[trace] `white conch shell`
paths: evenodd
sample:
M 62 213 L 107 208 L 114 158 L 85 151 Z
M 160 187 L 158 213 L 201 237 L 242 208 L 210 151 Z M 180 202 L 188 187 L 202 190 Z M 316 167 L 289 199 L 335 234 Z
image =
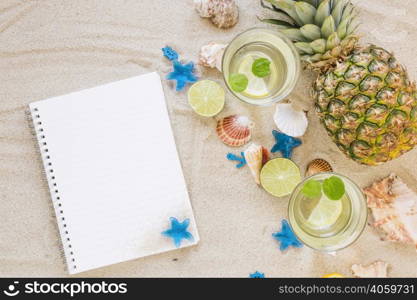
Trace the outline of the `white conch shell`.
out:
M 222 62 L 222 57 L 227 44 L 220 44 L 212 42 L 208 44 L 203 46 L 202 45 L 199 55 L 199 64 L 206 67 L 212 68 L 216 68 L 220 71 L 223 71 L 221 70 Z
M 308 121 L 306 115 L 304 111 L 295 109 L 291 103 L 278 103 L 276 106 L 276 110 L 273 118 L 276 125 L 279 130 L 284 133 L 290 136 L 294 137 L 298 137 L 303 136 L 308 126 Z
M 256 182 L 259 186 L 260 182 L 260 171 L 262 167 L 263 157 L 263 147 L 254 143 L 252 143 L 244 152 L 244 156 L 247 164 Z
M 417 247 L 417 194 L 409 188 L 399 177 L 394 174 L 390 174 L 389 176 L 379 181 L 364 189 L 364 192 L 367 197 L 368 207 L 371 209 L 374 221 L 373 226 L 382 229 L 385 233 L 385 239 L 387 240 L 411 244 Z
M 352 271 L 354 276 L 361 278 L 387 278 L 388 276 L 388 266 L 389 266 L 386 262 L 380 261 L 376 261 L 371 264 L 367 266 L 364 266 L 360 264 L 355 264 L 351 266 Z
M 206 18 L 210 18 L 213 24 L 220 28 L 228 28 L 233 26 L 237 23 L 239 14 L 237 5 L 235 0 L 194 0 L 194 6 L 197 11 L 201 17 Z

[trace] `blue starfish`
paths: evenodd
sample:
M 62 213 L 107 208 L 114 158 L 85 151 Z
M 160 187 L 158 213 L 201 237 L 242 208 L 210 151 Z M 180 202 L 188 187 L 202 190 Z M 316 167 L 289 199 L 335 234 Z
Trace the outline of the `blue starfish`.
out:
M 300 146 L 302 143 L 300 139 L 292 137 L 280 132 L 273 130 L 272 133 L 274 137 L 276 142 L 274 146 L 272 147 L 271 152 L 271 153 L 280 152 L 284 158 L 288 158 L 290 159 L 292 155 L 293 148 Z
M 187 83 L 193 83 L 197 81 L 197 77 L 194 74 L 194 63 L 192 62 L 187 63 L 189 64 L 181 64 L 179 61 L 175 60 L 173 62 L 173 70 L 172 72 L 168 74 L 166 78 L 169 80 L 176 80 L 176 91 L 180 91 L 184 88 Z
M 298 240 L 291 228 L 287 220 L 283 219 L 281 223 L 281 231 L 279 232 L 273 233 L 272 235 L 280 244 L 280 250 L 283 251 L 292 246 L 297 248 L 302 247 L 303 244 Z
M 264 273 L 261 273 L 257 271 L 256 272 L 249 275 L 249 278 L 265 278 L 265 277 Z
M 232 153 L 228 153 L 226 157 L 227 159 L 231 161 L 235 161 L 239 162 L 236 166 L 236 168 L 240 168 L 247 164 L 244 156 L 244 152 L 241 152 L 241 156 L 236 155 Z
M 172 217 L 170 219 L 171 224 L 171 228 L 167 230 L 162 232 L 162 234 L 173 239 L 174 243 L 177 248 L 180 247 L 182 239 L 186 239 L 192 241 L 193 237 L 191 233 L 187 231 L 190 221 L 189 219 L 185 219 L 183 222 L 179 222 L 176 218 Z
M 178 60 L 179 56 L 177 52 L 175 50 L 168 46 L 165 47 L 161 49 L 163 53 L 163 54 L 167 59 L 171 61 L 176 60 Z

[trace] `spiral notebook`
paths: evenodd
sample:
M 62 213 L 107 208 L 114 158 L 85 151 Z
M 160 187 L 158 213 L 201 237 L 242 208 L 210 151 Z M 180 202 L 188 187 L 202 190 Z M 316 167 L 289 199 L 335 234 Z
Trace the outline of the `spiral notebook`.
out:
M 190 219 L 188 229 L 194 239 L 181 241 L 181 247 L 195 245 L 199 239 L 171 128 L 160 78 L 156 72 L 144 75 L 33 103 L 29 105 L 61 237 L 68 270 L 72 274 L 136 258 L 176 249 L 173 240 L 161 233 L 171 227 L 170 218 L 175 216 L 179 221 Z

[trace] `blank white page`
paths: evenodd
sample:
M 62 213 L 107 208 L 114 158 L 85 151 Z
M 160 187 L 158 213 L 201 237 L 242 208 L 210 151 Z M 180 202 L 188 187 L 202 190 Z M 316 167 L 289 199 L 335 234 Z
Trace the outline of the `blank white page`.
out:
M 181 247 L 196 244 L 199 239 L 170 123 L 160 79 L 156 72 L 49 99 L 32 103 L 30 107 L 62 240 L 68 268 L 71 274 L 148 255 L 176 249 L 172 239 L 162 235 L 161 232 L 170 228 L 170 216 L 181 220 L 190 219 L 188 230 L 194 237 L 193 241 L 182 240 Z

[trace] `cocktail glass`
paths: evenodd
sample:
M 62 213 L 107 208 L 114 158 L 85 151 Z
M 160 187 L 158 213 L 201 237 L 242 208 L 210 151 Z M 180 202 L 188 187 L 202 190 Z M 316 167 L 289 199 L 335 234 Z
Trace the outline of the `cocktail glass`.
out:
M 326 252 L 334 252 L 342 249 L 352 244 L 361 234 L 366 224 L 367 218 L 367 208 L 366 201 L 361 189 L 350 179 L 342 175 L 334 173 L 319 173 L 304 179 L 293 191 L 289 201 L 288 211 L 289 217 L 289 222 L 295 234 L 302 243 L 314 249 Z M 345 188 L 345 195 L 339 200 L 330 200 L 323 192 L 320 197 L 312 198 L 306 196 L 302 191 L 305 183 L 312 179 L 321 182 L 334 175 L 343 181 Z
M 284 99 L 291 93 L 297 82 L 300 72 L 300 59 L 297 51 L 290 40 L 276 30 L 265 28 L 252 28 L 236 36 L 225 49 L 222 60 L 222 71 L 226 85 L 232 94 L 244 102 L 256 105 L 269 105 Z M 252 69 L 253 62 L 260 58 L 266 58 L 270 63 L 270 75 L 260 78 L 253 74 Z M 243 92 L 237 92 L 232 89 L 229 80 L 231 74 L 244 74 L 248 79 L 248 86 Z

